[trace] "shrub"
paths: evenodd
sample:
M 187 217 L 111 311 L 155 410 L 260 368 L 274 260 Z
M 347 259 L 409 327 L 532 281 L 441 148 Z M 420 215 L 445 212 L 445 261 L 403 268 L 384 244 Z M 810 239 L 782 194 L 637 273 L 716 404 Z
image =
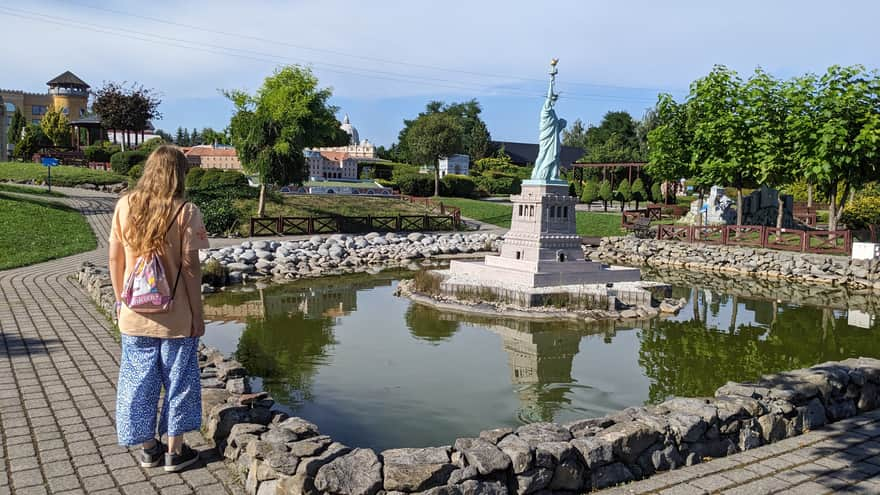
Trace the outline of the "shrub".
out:
M 664 199 L 661 189 L 660 182 L 655 182 L 651 188 L 651 197 L 655 203 L 663 203 Z
M 599 198 L 598 193 L 598 185 L 594 180 L 589 180 L 584 183 L 582 190 L 581 197 L 581 201 L 589 205 L 590 204 Z
M 138 164 L 130 168 L 128 173 L 129 177 L 135 180 L 139 179 L 142 176 L 143 172 L 143 166 L 142 164 Z
M 648 200 L 647 194 L 644 183 L 641 178 L 637 178 L 632 184 L 631 189 L 632 197 L 636 202 Z
M 229 197 L 222 197 L 200 196 L 190 196 L 194 203 L 198 205 L 202 213 L 206 229 L 211 233 L 216 234 L 226 234 L 232 231 L 237 226 L 239 214 L 232 201 Z
M 845 207 L 840 220 L 847 225 L 850 229 L 857 230 L 867 229 L 871 225 L 876 225 L 880 224 L 880 197 L 876 196 L 866 196 L 855 199 Z
M 110 159 L 111 169 L 115 172 L 120 174 L 127 175 L 132 167 L 139 164 L 143 164 L 146 160 L 147 154 L 139 150 L 134 150 L 130 151 L 123 151 L 113 154 Z
M 200 182 L 206 170 L 199 167 L 192 167 L 188 172 L 186 177 L 185 184 L 187 190 L 194 190 L 199 188 Z
M 477 185 L 491 194 L 518 194 L 521 190 L 521 178 L 509 176 L 503 174 L 496 178 L 483 176 L 474 178 Z
M 434 178 L 432 175 L 424 174 L 413 174 L 402 176 L 396 180 L 400 188 L 401 193 L 414 196 L 423 196 L 425 197 L 434 195 Z
M 113 144 L 108 141 L 101 141 L 92 145 L 84 147 L 83 151 L 87 160 L 91 162 L 101 162 L 103 163 L 110 162 L 112 155 L 121 151 L 121 147 L 117 144 Z
M 622 180 L 618 187 L 616 191 L 616 195 L 617 199 L 623 203 L 628 202 L 632 199 L 632 192 L 630 183 L 626 180 Z
M 220 263 L 218 260 L 210 259 L 204 266 L 202 270 L 202 283 L 206 283 L 215 287 L 221 287 L 226 285 L 228 280 L 228 268 Z
M 159 137 L 155 137 L 148 140 L 142 143 L 136 150 L 141 151 L 148 155 L 161 145 L 167 144 L 163 138 Z
M 383 179 L 375 179 L 375 182 L 384 187 L 395 189 L 399 189 L 399 185 L 395 181 Z
M 448 174 L 441 181 L 441 194 L 445 196 L 468 198 L 473 197 L 476 187 L 474 180 L 467 176 L 462 175 Z
M 610 181 L 605 180 L 600 183 L 598 193 L 599 198 L 605 202 L 612 201 L 614 198 L 614 194 L 611 187 Z

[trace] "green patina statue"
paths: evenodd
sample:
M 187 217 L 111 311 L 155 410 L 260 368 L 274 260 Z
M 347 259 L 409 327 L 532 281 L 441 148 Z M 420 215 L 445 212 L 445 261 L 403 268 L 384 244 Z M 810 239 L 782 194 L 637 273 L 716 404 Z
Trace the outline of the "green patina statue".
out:
M 541 183 L 554 183 L 560 181 L 559 175 L 561 148 L 561 139 L 560 134 L 566 126 L 566 121 L 557 117 L 554 105 L 559 96 L 555 91 L 555 77 L 557 73 L 558 58 L 551 61 L 551 68 L 549 73 L 551 77 L 547 95 L 541 111 L 539 145 L 539 152 L 535 163 L 530 182 Z

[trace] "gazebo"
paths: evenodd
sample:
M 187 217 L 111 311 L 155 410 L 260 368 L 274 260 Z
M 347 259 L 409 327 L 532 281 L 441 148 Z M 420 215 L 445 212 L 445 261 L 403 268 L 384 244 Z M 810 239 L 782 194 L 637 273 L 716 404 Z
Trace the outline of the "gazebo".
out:
M 96 115 L 90 115 L 69 121 L 73 131 L 73 146 L 78 149 L 84 146 L 87 146 L 99 141 L 107 139 L 106 133 L 102 126 L 100 117 Z

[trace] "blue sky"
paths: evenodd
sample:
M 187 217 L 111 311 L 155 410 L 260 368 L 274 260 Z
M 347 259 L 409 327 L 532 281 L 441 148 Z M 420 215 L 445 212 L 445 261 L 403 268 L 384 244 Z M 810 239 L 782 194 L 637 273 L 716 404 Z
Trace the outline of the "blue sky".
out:
M 741 0 L 734 2 L 680 1 L 581 1 L 459 0 L 360 1 L 352 0 L 239 1 L 225 0 L 176 2 L 166 1 L 33 0 L 28 2 L 0 0 L 0 17 L 5 47 L 0 73 L 0 87 L 44 92 L 45 81 L 68 69 L 96 87 L 104 81 L 136 81 L 157 90 L 163 98 L 161 128 L 172 131 L 179 126 L 224 128 L 232 111 L 218 90 L 224 88 L 255 90 L 276 65 L 295 62 L 312 67 L 322 84 L 334 88 L 333 103 L 350 116 L 362 137 L 386 146 L 395 141 L 403 119 L 416 115 L 429 100 L 457 101 L 478 98 L 493 139 L 534 142 L 549 58 L 559 57 L 558 89 L 563 93 L 557 107 L 562 118 L 597 123 L 608 110 L 626 110 L 640 117 L 662 90 L 683 97 L 690 82 L 720 63 L 747 74 L 759 65 L 779 77 L 824 70 L 828 65 L 861 63 L 871 68 L 880 67 L 879 1 Z

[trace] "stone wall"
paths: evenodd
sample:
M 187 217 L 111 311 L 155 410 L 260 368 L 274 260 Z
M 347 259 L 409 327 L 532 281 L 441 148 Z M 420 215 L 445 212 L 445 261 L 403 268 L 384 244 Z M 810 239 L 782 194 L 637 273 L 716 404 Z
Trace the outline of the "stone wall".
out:
M 633 236 L 604 238 L 598 248 L 589 255 L 592 259 L 638 266 L 643 265 L 659 267 L 682 268 L 695 271 L 724 273 L 770 279 L 794 281 L 809 284 L 841 286 L 857 289 L 870 289 L 880 292 L 880 262 L 865 260 L 853 260 L 845 256 L 810 254 L 755 248 L 688 243 L 650 239 L 639 239 Z
M 203 395 L 203 432 L 242 474 L 247 494 L 270 495 L 326 493 L 350 495 L 421 492 L 441 495 L 552 492 L 565 493 L 595 490 L 772 443 L 880 406 L 880 360 L 865 358 L 826 363 L 811 368 L 764 376 L 752 383 L 727 383 L 710 398 L 673 398 L 655 406 L 629 408 L 615 414 L 561 424 L 535 423 L 515 428 L 499 428 L 482 431 L 478 437 L 457 439 L 449 446 L 392 449 L 377 453 L 370 449 L 349 447 L 321 433 L 315 424 L 274 409 L 274 401 L 264 392 L 252 393 L 245 368 L 213 348 L 201 347 L 199 357 Z M 86 264 L 77 276 L 103 308 L 109 286 L 106 271 Z

